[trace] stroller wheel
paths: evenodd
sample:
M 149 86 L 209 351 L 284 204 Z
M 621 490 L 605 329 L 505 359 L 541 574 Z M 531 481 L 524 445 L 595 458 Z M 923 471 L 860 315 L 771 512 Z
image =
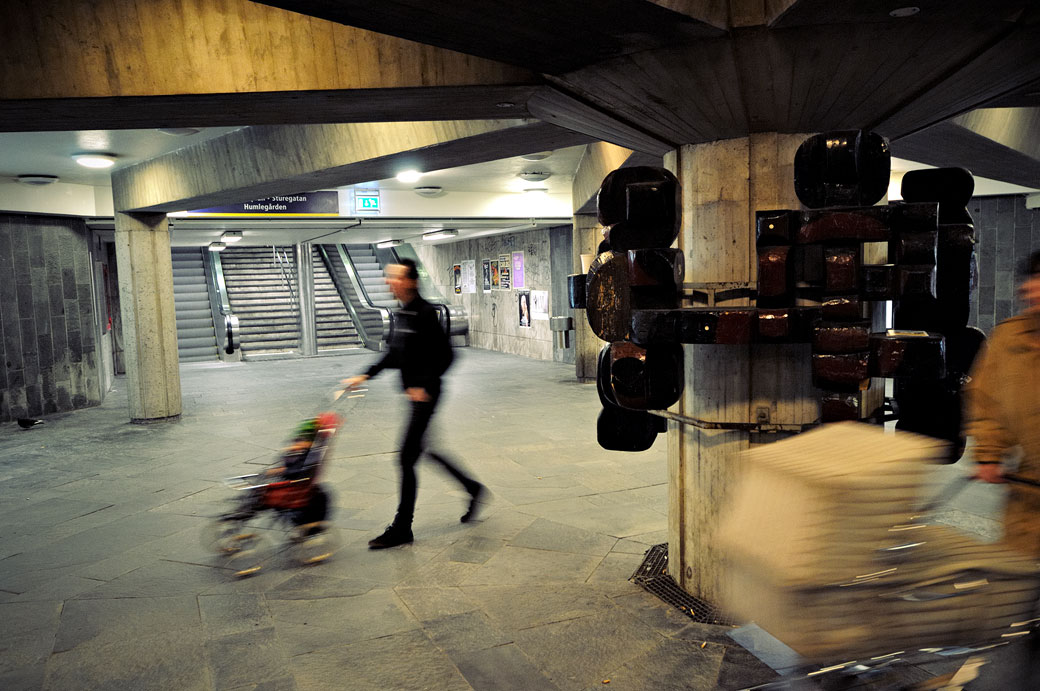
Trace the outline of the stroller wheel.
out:
M 293 532 L 291 549 L 293 558 L 299 563 L 307 565 L 319 563 L 328 559 L 335 551 L 338 545 L 338 536 L 328 523 L 322 522 L 297 525 Z
M 234 514 L 228 514 L 212 520 L 204 527 L 201 538 L 203 545 L 207 550 L 220 554 L 229 555 L 241 550 L 246 541 L 256 533 L 247 525 L 248 518 Z

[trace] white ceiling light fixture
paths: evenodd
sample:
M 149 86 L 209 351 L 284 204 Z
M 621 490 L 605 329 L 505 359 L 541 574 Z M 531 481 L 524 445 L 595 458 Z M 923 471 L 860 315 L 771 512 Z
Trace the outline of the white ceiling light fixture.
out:
M 379 249 L 386 249 L 395 247 L 399 246 L 404 243 L 400 240 L 394 239 L 390 239 L 382 242 L 377 243 L 376 246 Z
M 220 237 L 220 241 L 226 244 L 232 244 L 241 241 L 243 236 L 241 231 L 224 231 Z
M 551 156 L 553 152 L 551 151 L 546 151 L 542 152 L 537 152 L 519 156 L 521 159 L 529 161 L 540 161 L 545 159 Z
M 220 252 L 226 249 L 227 245 L 222 242 L 211 242 L 208 246 L 208 250 L 211 252 Z
M 58 181 L 60 177 L 53 175 L 28 174 L 17 176 L 17 182 L 28 185 L 39 186 L 51 184 Z
M 420 186 L 413 188 L 413 191 L 420 196 L 427 197 L 435 197 L 440 195 L 443 191 L 442 187 L 438 186 Z
M 455 229 L 443 229 L 441 230 L 429 232 L 422 235 L 422 239 L 425 241 L 433 241 L 441 239 L 452 238 L 458 236 L 458 231 Z
M 543 195 L 548 193 L 548 188 L 544 187 L 532 187 L 530 188 L 526 188 L 522 191 L 526 194 L 535 195 Z
M 199 133 L 201 130 L 197 128 L 189 127 L 169 127 L 167 128 L 158 128 L 157 131 L 170 136 L 190 136 Z
M 401 182 L 408 183 L 417 182 L 423 175 L 419 170 L 410 169 L 397 173 L 396 179 Z
M 545 180 L 552 176 L 552 173 L 547 171 L 531 171 L 529 172 L 525 171 L 517 174 L 522 180 L 529 182 L 540 182 Z
M 115 164 L 116 156 L 112 154 L 102 153 L 82 153 L 71 156 L 79 165 L 90 168 L 99 169 L 110 168 Z

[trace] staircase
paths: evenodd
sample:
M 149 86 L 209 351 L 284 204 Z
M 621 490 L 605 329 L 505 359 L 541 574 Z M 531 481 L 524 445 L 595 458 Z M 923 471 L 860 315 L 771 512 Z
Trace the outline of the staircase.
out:
M 174 247 L 172 251 L 173 279 L 179 362 L 214 361 L 218 359 L 217 345 L 207 284 L 203 254 L 207 250 L 197 247 Z
M 298 296 L 296 296 L 296 277 L 293 246 L 280 246 L 274 248 L 278 255 L 288 257 L 288 264 L 283 270 L 273 256 L 272 246 L 227 248 L 221 256 L 228 296 L 232 310 L 239 317 L 241 348 L 244 358 L 257 354 L 287 352 L 300 349 Z
M 326 350 L 363 347 L 360 336 L 357 331 L 316 245 L 312 251 L 316 332 L 317 350 Z

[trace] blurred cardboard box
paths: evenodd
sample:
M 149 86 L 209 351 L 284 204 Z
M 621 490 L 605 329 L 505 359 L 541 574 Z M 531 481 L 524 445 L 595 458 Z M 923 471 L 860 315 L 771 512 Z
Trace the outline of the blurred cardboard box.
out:
M 742 474 L 730 506 L 723 513 L 719 537 L 727 562 L 722 606 L 730 616 L 752 620 L 811 661 L 832 662 L 920 646 L 960 645 L 999 637 L 1013 622 L 1030 618 L 1037 594 L 1037 563 L 996 545 L 987 545 L 942 526 L 927 526 L 915 518 L 915 509 L 936 491 L 927 484 L 932 464 L 942 459 L 946 448 L 940 440 L 906 433 L 886 433 L 878 426 L 848 422 L 829 425 L 782 441 L 753 448 L 742 459 Z

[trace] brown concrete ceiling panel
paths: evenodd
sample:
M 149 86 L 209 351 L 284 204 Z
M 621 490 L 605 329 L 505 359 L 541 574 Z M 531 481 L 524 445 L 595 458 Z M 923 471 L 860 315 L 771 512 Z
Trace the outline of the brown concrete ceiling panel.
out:
M 558 74 L 633 51 L 721 35 L 723 30 L 689 14 L 677 12 L 646 0 L 598 0 L 593 4 L 555 0 L 457 0 L 432 4 L 426 0 L 276 0 L 265 4 L 337 22 L 519 66 L 549 74 Z M 718 11 L 709 9 L 714 18 Z
M 772 27 L 816 26 L 838 24 L 869 24 L 928 23 L 943 24 L 1016 19 L 1026 3 L 1021 0 L 934 0 L 888 0 L 884 2 L 873 0 L 786 0 L 779 2 L 774 1 L 769 4 L 773 6 L 774 15 L 770 23 Z M 918 12 L 902 18 L 890 16 L 889 12 L 905 7 L 916 7 Z
M 287 11 L 246 0 L 222 0 L 218 2 L 182 2 L 178 0 L 95 0 L 55 0 L 18 3 L 18 10 L 6 12 L 0 30 L 0 98 L 7 99 L 133 96 L 238 92 L 422 87 L 535 83 L 541 80 L 531 72 L 511 65 Z
M 695 143 L 744 136 L 749 132 L 806 132 L 867 126 L 889 121 L 889 137 L 933 123 L 941 103 L 978 104 L 998 91 L 1031 80 L 1038 65 L 1027 60 L 1025 35 L 1033 30 L 1020 29 L 1008 36 L 1008 24 L 992 22 L 982 25 L 845 25 L 775 29 L 756 27 L 734 30 L 728 37 L 636 53 L 568 73 L 552 80 L 578 96 L 668 142 Z M 997 59 L 994 53 L 1010 37 L 1012 57 Z M 973 75 L 950 84 L 951 75 Z M 1031 45 L 1034 55 L 1040 40 Z
M 952 61 L 947 73 L 943 78 L 916 93 L 897 109 L 877 121 L 868 123 L 879 132 L 893 138 L 905 135 L 981 106 L 985 106 L 1010 94 L 1020 93 L 1026 85 L 1036 84 L 1040 78 L 1040 24 L 1033 23 L 1016 25 L 999 36 L 977 44 L 976 54 L 969 60 L 958 63 Z
M 497 121 L 473 121 L 247 127 L 217 138 L 112 173 L 115 208 L 121 211 L 180 211 L 291 193 L 390 178 L 405 167 L 428 171 L 588 143 L 591 138 L 536 121 L 505 120 Z

